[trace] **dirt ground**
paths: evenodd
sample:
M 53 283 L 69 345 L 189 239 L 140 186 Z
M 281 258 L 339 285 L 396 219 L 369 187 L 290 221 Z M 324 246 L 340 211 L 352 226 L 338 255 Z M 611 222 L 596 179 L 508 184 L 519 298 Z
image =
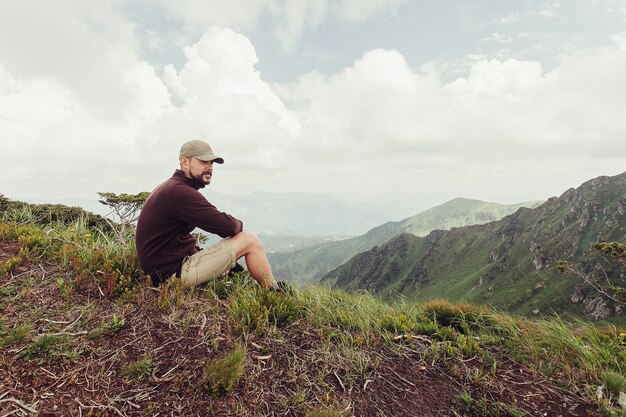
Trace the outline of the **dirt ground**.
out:
M 26 324 L 31 326 L 25 339 L 0 347 L 0 416 L 340 416 L 599 416 L 597 406 L 569 389 L 562 381 L 548 380 L 496 351 L 492 352 L 499 366 L 493 367 L 476 357 L 464 358 L 428 357 L 425 352 L 435 341 L 423 336 L 399 337 L 391 346 L 385 341 L 372 341 L 347 351 L 321 331 L 305 323 L 294 323 L 263 335 L 232 336 L 227 302 L 206 296 L 187 306 L 168 309 L 158 308 L 159 292 L 146 287 L 129 297 L 108 300 L 94 282 L 87 282 L 71 295 L 64 293 L 60 279 L 71 280 L 71 276 L 49 263 L 30 263 L 0 277 L 0 329 L 7 331 Z M 202 373 L 206 363 L 224 356 L 237 343 L 243 343 L 248 351 L 244 375 L 230 392 L 213 395 L 203 388 Z M 61 343 L 43 352 L 32 352 L 32 343 L 43 335 L 58 336 Z M 150 357 L 151 364 L 140 378 L 129 377 L 128 365 Z M 17 245 L 4 244 L 0 248 L 0 262 L 17 254 Z

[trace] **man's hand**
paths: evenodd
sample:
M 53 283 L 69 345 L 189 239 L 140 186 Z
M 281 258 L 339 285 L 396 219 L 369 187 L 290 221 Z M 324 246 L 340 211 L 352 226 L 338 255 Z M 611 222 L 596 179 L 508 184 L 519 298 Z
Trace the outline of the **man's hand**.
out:
M 279 282 L 275 282 L 270 290 L 271 291 L 280 293 L 285 294 L 293 294 L 293 289 L 291 285 L 284 281 L 277 281 Z

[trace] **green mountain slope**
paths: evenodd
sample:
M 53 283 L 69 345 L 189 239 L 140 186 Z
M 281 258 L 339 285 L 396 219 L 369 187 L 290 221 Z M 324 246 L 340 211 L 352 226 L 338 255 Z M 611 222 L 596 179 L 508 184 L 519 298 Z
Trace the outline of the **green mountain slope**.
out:
M 272 253 L 269 257 L 275 275 L 280 279 L 298 281 L 318 281 L 332 269 L 349 260 L 352 256 L 370 249 L 387 241 L 393 237 L 405 233 L 410 233 L 417 236 L 424 236 L 433 230 L 439 229 L 446 230 L 451 228 L 475 224 L 482 224 L 499 219 L 514 212 L 521 207 L 534 207 L 541 203 L 535 201 L 510 205 L 506 205 L 462 198 L 458 198 L 398 222 L 388 222 L 369 231 L 365 234 L 354 238 L 320 244 L 302 250 L 285 253 Z
M 581 314 L 594 297 L 592 292 L 576 286 L 579 282 L 558 272 L 555 266 L 558 260 L 570 260 L 578 263 L 591 260 L 596 255 L 590 247 L 593 242 L 603 240 L 626 241 L 626 173 L 612 177 L 601 177 L 588 181 L 576 189 L 571 189 L 534 209 L 522 208 L 513 214 L 495 222 L 443 231 L 435 231 L 424 237 L 403 234 L 380 246 L 358 255 L 326 275 L 321 282 L 350 290 L 366 289 L 387 297 L 401 294 L 421 300 L 441 298 L 491 304 L 515 313 L 529 314 L 537 310 L 544 313 L 568 311 Z M 575 290 L 579 296 L 577 305 L 571 300 Z M 611 309 L 605 305 L 604 310 Z

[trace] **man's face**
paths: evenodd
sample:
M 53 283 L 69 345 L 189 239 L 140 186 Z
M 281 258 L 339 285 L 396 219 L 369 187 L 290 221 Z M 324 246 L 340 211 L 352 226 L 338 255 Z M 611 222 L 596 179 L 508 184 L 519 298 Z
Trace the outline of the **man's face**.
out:
M 212 177 L 213 165 L 213 161 L 202 161 L 193 157 L 188 158 L 181 158 L 181 168 L 184 173 L 186 177 L 194 179 L 207 185 L 210 183 Z

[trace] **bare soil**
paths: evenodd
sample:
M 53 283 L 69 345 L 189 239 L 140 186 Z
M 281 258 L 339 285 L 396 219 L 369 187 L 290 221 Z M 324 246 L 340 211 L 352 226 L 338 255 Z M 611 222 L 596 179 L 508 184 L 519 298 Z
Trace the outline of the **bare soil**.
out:
M 233 335 L 227 302 L 211 295 L 196 297 L 184 305 L 165 309 L 158 306 L 159 292 L 146 286 L 125 297 L 107 299 L 94 281 L 86 281 L 73 293 L 64 292 L 57 279 L 73 279 L 55 265 L 30 263 L 0 278 L 0 326 L 7 331 L 28 323 L 31 329 L 25 339 L 0 348 L 0 416 L 304 416 L 308 415 L 327 416 L 599 416 L 597 406 L 572 390 L 566 382 L 546 379 L 494 349 L 495 368 L 476 357 L 464 358 L 430 357 L 424 353 L 433 343 L 443 343 L 421 336 L 398 337 L 396 341 L 375 340 L 362 343 L 355 341 L 354 348 L 347 351 L 321 330 L 300 321 L 260 335 Z M 243 376 L 231 392 L 213 395 L 202 386 L 204 364 L 225 356 L 237 342 L 246 345 L 248 358 Z M 29 360 L 24 355 L 36 339 L 45 334 L 66 337 L 63 345 Z M 153 365 L 141 379 L 128 377 L 127 366 L 148 357 Z M 0 262 L 17 254 L 18 246 L 0 243 Z M 106 325 L 114 321 L 114 316 L 125 321 L 116 331 Z M 96 329 L 108 329 L 99 334 Z

